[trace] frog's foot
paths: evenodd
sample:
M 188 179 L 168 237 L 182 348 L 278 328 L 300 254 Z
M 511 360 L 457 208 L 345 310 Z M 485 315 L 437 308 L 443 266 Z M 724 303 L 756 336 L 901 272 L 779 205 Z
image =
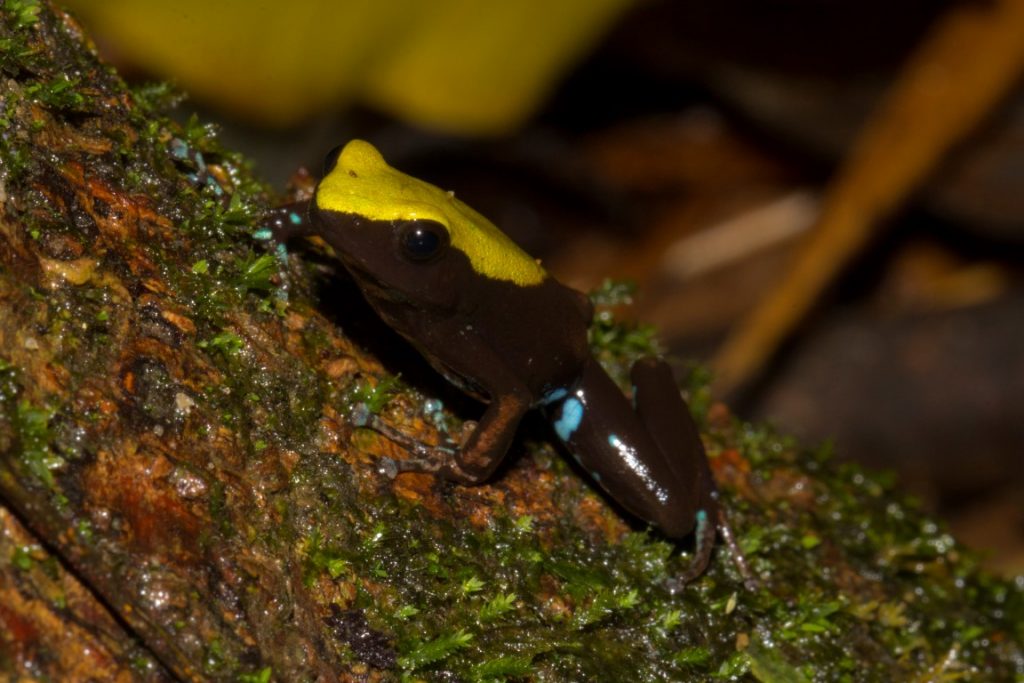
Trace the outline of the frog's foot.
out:
M 437 474 L 444 470 L 446 466 L 443 458 L 423 458 L 397 459 L 383 456 L 378 462 L 378 470 L 390 479 L 394 479 L 399 474 L 408 472 Z
M 721 535 L 730 552 L 734 565 L 743 579 L 745 587 L 752 591 L 756 590 L 758 585 L 750 571 L 745 558 L 738 545 L 724 509 L 718 506 L 714 514 L 715 519 L 711 520 L 705 510 L 698 510 L 695 534 L 696 542 L 693 559 L 687 568 L 681 575 L 671 578 L 665 583 L 671 594 L 680 593 L 684 586 L 699 577 L 707 569 L 715 543 L 716 533 Z
M 434 456 L 451 457 L 458 451 L 459 445 L 445 436 L 441 435 L 442 443 L 435 446 L 424 443 L 405 434 L 389 425 L 372 412 L 365 403 L 358 403 L 353 406 L 350 413 L 350 419 L 355 426 L 371 429 L 420 457 L 430 457 Z
M 300 201 L 272 208 L 264 212 L 260 219 L 261 228 L 253 236 L 259 240 L 285 242 L 292 238 L 309 232 L 309 222 L 307 216 L 309 203 Z
M 383 475 L 392 480 L 396 478 L 399 472 L 397 466 L 397 461 L 389 457 L 381 457 L 378 461 L 377 466 L 378 472 Z
M 434 447 L 429 455 L 404 459 L 396 459 L 388 457 L 382 457 L 378 462 L 378 471 L 392 479 L 403 473 L 429 473 L 440 477 L 446 480 L 465 485 L 480 484 L 481 478 L 466 471 L 460 466 L 454 456 L 454 452 L 446 448 Z M 423 444 L 423 448 L 432 448 Z
M 260 219 L 260 226 L 252 235 L 254 239 L 264 243 L 273 248 L 274 254 L 279 264 L 279 274 L 282 284 L 274 291 L 278 299 L 288 301 L 290 281 L 287 274 L 288 254 L 286 243 L 291 238 L 308 233 L 308 222 L 306 216 L 308 209 L 308 202 L 297 202 L 266 210 Z
M 709 517 L 708 512 L 704 509 L 699 509 L 696 514 L 696 527 L 694 532 L 695 540 L 694 556 L 690 563 L 682 574 L 671 578 L 667 580 L 666 585 L 672 595 L 680 592 L 686 584 L 690 583 L 704 573 L 710 561 L 712 552 L 714 548 L 716 535 L 716 524 Z
M 376 432 L 410 452 L 413 457 L 402 460 L 384 457 L 379 460 L 379 470 L 391 479 L 404 472 L 423 472 L 439 474 L 447 478 L 458 479 L 460 473 L 453 470 L 454 458 L 459 446 L 447 439 L 441 445 L 433 446 L 415 439 L 390 426 L 370 411 L 366 404 L 360 403 L 354 406 L 350 414 L 351 419 L 355 426 L 368 428 Z
M 759 587 L 758 582 L 751 571 L 745 557 L 738 544 L 724 508 L 719 508 L 717 526 L 720 534 L 729 550 L 734 566 L 743 579 L 744 584 L 748 591 L 756 591 Z

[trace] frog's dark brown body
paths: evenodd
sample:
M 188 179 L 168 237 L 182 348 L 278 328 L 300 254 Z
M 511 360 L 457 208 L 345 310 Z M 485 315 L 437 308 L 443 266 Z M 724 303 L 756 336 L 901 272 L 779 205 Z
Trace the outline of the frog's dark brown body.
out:
M 653 358 L 639 361 L 632 370 L 635 409 L 590 354 L 586 335 L 592 312 L 588 298 L 544 274 L 527 284 L 485 274 L 469 254 L 456 247 L 446 225 L 414 217 L 386 220 L 325 208 L 316 199 L 296 217 L 276 223 L 275 236 L 280 242 L 299 235 L 319 235 L 334 249 L 380 317 L 413 344 L 432 365 L 460 387 L 489 403 L 486 411 L 467 441 L 453 453 L 412 443 L 419 457 L 397 463 L 399 471 L 432 471 L 463 484 L 478 484 L 490 476 L 502 459 L 526 410 L 541 408 L 572 455 L 605 491 L 628 511 L 677 539 L 698 530 L 698 552 L 687 578 L 702 572 L 709 558 L 718 518 L 715 487 L 698 433 L 666 364 Z M 386 167 L 407 198 L 411 183 L 422 183 Z M 341 183 L 346 150 L 328 175 L 335 189 Z M 521 263 L 525 255 L 517 251 L 509 256 Z M 331 196 L 334 206 L 346 196 Z

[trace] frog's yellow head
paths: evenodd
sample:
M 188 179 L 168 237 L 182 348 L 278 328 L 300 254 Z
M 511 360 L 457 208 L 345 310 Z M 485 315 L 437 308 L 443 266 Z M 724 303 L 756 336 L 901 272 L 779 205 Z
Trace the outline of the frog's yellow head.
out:
M 448 192 L 390 167 L 373 145 L 361 140 L 352 140 L 344 147 L 318 187 L 315 202 L 318 210 L 354 215 L 374 221 L 405 221 L 428 220 L 436 222 L 446 229 L 452 246 L 465 254 L 475 272 L 490 278 L 509 281 L 521 286 L 537 285 L 545 279 L 546 274 L 542 267 L 488 220 Z

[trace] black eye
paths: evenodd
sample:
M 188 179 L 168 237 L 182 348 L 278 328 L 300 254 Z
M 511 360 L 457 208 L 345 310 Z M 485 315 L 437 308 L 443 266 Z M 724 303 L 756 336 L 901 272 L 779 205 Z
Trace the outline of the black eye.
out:
M 325 157 L 323 167 L 323 176 L 328 175 L 335 165 L 344 145 L 338 145 L 329 151 Z
M 440 254 L 448 244 L 449 238 L 447 231 L 441 224 L 430 220 L 410 220 L 401 223 L 399 227 L 399 243 L 403 254 L 407 259 L 417 262 L 425 262 Z

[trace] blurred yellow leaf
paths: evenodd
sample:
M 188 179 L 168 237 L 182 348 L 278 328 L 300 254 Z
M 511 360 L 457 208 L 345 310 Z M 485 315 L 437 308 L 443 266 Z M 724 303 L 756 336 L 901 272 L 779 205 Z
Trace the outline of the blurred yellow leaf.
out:
M 592 45 L 627 6 L 630 0 L 503 0 L 497 3 L 474 0 L 391 0 L 387 2 L 307 0 L 285 3 L 226 0 L 211 3 L 198 0 L 67 0 L 117 60 L 129 62 L 177 83 L 194 97 L 261 124 L 293 125 L 321 110 L 360 100 L 410 122 L 443 130 L 471 134 L 497 134 L 509 130 L 529 116 L 562 73 Z

